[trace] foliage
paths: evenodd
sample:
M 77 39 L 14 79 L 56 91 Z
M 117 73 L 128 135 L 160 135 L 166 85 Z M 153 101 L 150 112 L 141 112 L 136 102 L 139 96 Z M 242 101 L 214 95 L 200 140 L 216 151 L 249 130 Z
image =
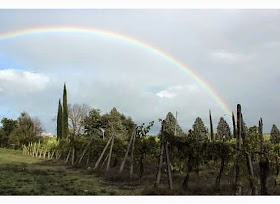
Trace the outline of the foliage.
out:
M 9 138 L 9 142 L 15 145 L 17 148 L 23 146 L 21 145 L 26 145 L 31 142 L 35 142 L 39 140 L 38 135 L 41 133 L 39 132 L 43 129 L 39 126 L 37 126 L 41 123 L 34 123 L 34 122 L 29 115 L 26 112 L 22 112 L 20 116 L 17 121 L 18 125 L 17 126 L 11 133 Z
M 66 85 L 64 82 L 63 97 L 63 103 L 62 107 L 63 105 L 62 120 L 62 138 L 68 138 L 69 131 L 68 120 L 68 111 L 67 96 L 67 92 Z
M 93 117 L 94 121 L 84 120 L 89 122 L 89 124 L 84 124 L 87 128 L 87 130 L 93 130 L 93 128 L 99 128 L 101 127 L 105 129 L 105 137 L 109 138 L 113 134 L 115 134 L 115 137 L 121 139 L 126 140 L 128 137 L 132 132 L 134 125 L 134 123 L 130 117 L 127 117 L 123 114 L 119 113 L 115 107 L 110 111 L 110 112 L 103 115 L 99 118 L 98 114 L 95 110 L 96 115 L 92 115 L 95 117 Z
M 81 104 L 76 104 L 72 105 L 68 105 L 68 110 L 69 114 L 68 114 L 70 122 L 69 124 L 70 130 L 69 128 L 69 133 L 71 138 L 76 138 L 76 136 L 79 136 L 84 133 L 84 126 L 83 122 L 85 118 L 86 118 L 88 114 L 90 109 L 89 106 L 88 106 L 84 104 L 80 105 Z
M 58 111 L 57 118 L 57 140 L 62 139 L 62 111 L 61 100 L 59 99 Z
M 176 119 L 172 113 L 170 112 L 168 112 L 167 116 L 166 114 L 165 123 L 166 121 L 165 126 L 165 131 L 170 135 L 174 135 L 175 133 L 174 134 L 175 130 L 175 126 L 176 128 L 176 134 L 177 136 L 181 136 L 184 135 L 184 134 L 181 127 L 180 126 L 176 120 Z
M 275 144 L 275 143 L 279 143 L 280 141 L 280 132 L 276 125 L 274 124 L 273 124 L 270 135 L 271 137 L 271 142 Z
M 17 124 L 17 120 L 9 119 L 5 117 L 1 120 L 2 126 L 0 129 L 0 146 L 3 147 L 7 147 L 9 143 L 9 136 L 14 129 L 17 128 L 18 122 Z
M 221 117 L 217 127 L 217 133 L 220 140 L 225 141 L 229 141 L 231 138 L 230 128 L 228 124 L 224 119 L 225 118 Z
M 258 131 L 258 127 L 254 126 L 248 129 L 248 133 L 243 145 L 244 146 L 244 150 L 251 153 L 259 151 L 260 143 L 260 139 Z
M 197 117 L 192 127 L 193 127 L 193 131 L 192 132 L 191 137 L 195 136 L 197 140 L 202 142 L 203 141 L 209 140 L 208 139 L 208 135 L 207 137 L 208 130 L 204 124 L 201 118 L 199 117 Z
M 101 110 L 99 109 L 94 109 L 94 108 L 90 110 L 88 116 L 85 117 L 83 121 L 85 132 L 87 135 L 98 134 L 100 133 L 100 128 L 106 128 L 102 126 L 102 121 Z

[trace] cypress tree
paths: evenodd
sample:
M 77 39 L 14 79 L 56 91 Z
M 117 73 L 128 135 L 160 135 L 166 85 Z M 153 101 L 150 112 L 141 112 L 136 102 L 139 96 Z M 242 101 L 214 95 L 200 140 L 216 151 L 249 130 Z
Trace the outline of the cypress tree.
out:
M 61 139 L 62 137 L 62 111 L 61 100 L 59 99 L 58 111 L 57 118 L 57 140 Z
M 208 135 L 208 130 L 204 124 L 201 118 L 199 117 L 197 117 L 192 127 L 193 127 L 193 131 L 192 132 L 196 138 L 196 139 L 200 141 L 204 141 L 208 139 L 207 133 Z
M 211 113 L 210 109 L 209 111 L 210 125 L 211 138 L 210 136 L 212 142 L 213 140 L 214 142 L 214 138 L 213 127 Z
M 62 136 L 63 138 L 67 138 L 68 136 L 68 131 L 69 133 L 68 127 L 69 129 L 68 124 L 68 114 L 67 97 L 67 92 L 66 85 L 64 82 L 63 97 L 63 105 L 62 122 Z
M 271 142 L 275 144 L 275 143 L 279 143 L 280 141 L 280 132 L 276 125 L 274 124 L 273 124 L 270 135 L 270 138 Z
M 231 138 L 230 128 L 227 122 L 226 121 L 223 117 L 221 117 L 219 122 L 217 126 L 217 133 L 219 137 L 219 139 L 225 141 L 229 141 Z

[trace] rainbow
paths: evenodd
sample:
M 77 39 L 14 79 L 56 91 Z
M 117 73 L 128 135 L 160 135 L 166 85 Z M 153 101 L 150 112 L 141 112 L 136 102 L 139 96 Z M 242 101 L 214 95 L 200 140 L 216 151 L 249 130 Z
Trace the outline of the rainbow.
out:
M 214 89 L 210 87 L 210 85 L 205 82 L 194 72 L 190 68 L 163 51 L 158 49 L 151 45 L 133 38 L 113 32 L 105 30 L 83 27 L 72 27 L 59 26 L 55 27 L 40 27 L 24 29 L 0 34 L 0 41 L 33 34 L 50 33 L 62 33 L 66 32 L 77 33 L 86 33 L 105 36 L 106 37 L 117 39 L 146 50 L 164 59 L 180 69 L 193 79 L 201 87 L 207 92 L 210 96 L 222 109 L 226 114 L 231 114 L 231 112 L 227 105 Z

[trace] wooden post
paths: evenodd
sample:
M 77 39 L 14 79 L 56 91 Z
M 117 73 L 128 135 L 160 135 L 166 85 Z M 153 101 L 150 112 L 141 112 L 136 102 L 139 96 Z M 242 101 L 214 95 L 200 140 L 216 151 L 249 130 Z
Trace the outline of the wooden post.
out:
M 175 127 L 174 134 L 176 137 L 177 131 L 176 133 L 177 127 L 177 116 L 178 112 L 176 110 L 176 116 L 175 120 L 176 118 L 175 123 Z
M 156 189 L 159 185 L 161 177 L 161 171 L 163 162 L 164 150 L 164 138 L 165 140 L 164 136 L 165 124 L 165 119 L 164 121 L 163 119 L 162 124 L 160 135 L 160 151 L 159 160 L 157 168 L 156 181 L 154 185 L 154 186 Z
M 157 188 L 160 182 L 161 175 L 161 171 L 163 162 L 163 158 L 164 146 L 162 142 L 160 146 L 160 151 L 159 162 L 157 168 L 156 182 L 154 187 Z
M 249 153 L 251 152 L 247 153 L 246 158 L 247 168 L 249 176 L 248 179 L 250 186 L 251 190 L 251 194 L 254 195 L 256 194 L 256 189 L 255 184 L 254 173 L 253 166 L 251 158 L 251 153 Z M 247 135 L 245 128 L 245 125 L 243 119 L 242 112 L 241 114 L 241 131 L 242 139 L 245 143 Z
M 134 129 L 133 131 L 128 145 L 127 148 L 125 155 L 120 167 L 119 173 L 122 173 L 124 166 L 128 156 L 131 145 L 134 137 L 134 134 L 136 134 L 136 126 L 135 124 Z
M 134 150 L 135 146 L 136 134 L 134 134 L 133 136 L 132 147 L 131 154 L 131 158 L 130 173 L 130 178 L 131 178 L 133 174 L 133 170 L 134 158 Z
M 112 135 L 112 140 L 109 154 L 107 165 L 106 171 L 109 171 L 110 164 L 112 152 L 113 147 L 114 143 L 114 137 L 116 136 Z
M 239 178 L 239 174 L 240 168 L 239 163 L 239 159 L 241 155 L 240 153 L 241 147 L 241 105 L 239 104 L 237 104 L 237 130 L 236 145 L 237 153 L 236 151 L 237 157 L 236 155 L 235 170 L 235 182 L 236 194 L 239 195 L 241 194 L 241 188 Z
M 171 167 L 170 160 L 169 156 L 168 145 L 166 140 L 164 144 L 165 148 L 166 160 L 167 163 L 168 177 L 169 188 L 172 189 L 173 187 L 172 188 L 173 184 L 172 180 Z
M 75 147 L 73 147 L 72 156 L 72 162 L 71 162 L 73 166 L 75 163 Z
M 83 152 L 78 162 L 78 164 L 80 164 L 83 158 L 91 143 L 93 139 L 93 136 L 92 136 L 86 147 Z
M 50 158 L 51 160 L 53 158 L 55 151 L 54 149 L 53 151 Z
M 100 162 L 103 157 L 105 152 L 111 141 L 113 137 L 114 136 L 111 136 L 106 145 L 101 154 L 94 167 L 95 170 L 98 166 Z
M 102 163 L 101 167 L 102 169 L 109 156 L 109 152 Z
M 69 159 L 71 151 L 71 147 L 70 150 L 69 150 L 66 158 L 65 163 L 67 163 Z

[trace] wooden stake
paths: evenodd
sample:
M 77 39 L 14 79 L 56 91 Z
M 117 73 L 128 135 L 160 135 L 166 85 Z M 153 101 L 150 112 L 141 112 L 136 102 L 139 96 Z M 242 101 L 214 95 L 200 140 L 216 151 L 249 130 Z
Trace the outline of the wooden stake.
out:
M 135 124 L 134 129 L 131 136 L 129 143 L 127 147 L 127 151 L 126 152 L 123 160 L 121 164 L 119 173 L 122 173 L 124 166 L 128 156 L 131 145 L 134 137 L 134 134 L 136 134 L 136 126 Z
M 67 163 L 71 152 L 71 148 L 68 153 L 66 158 L 65 163 Z
M 131 158 L 130 173 L 130 179 L 132 177 L 133 173 L 134 158 L 134 152 L 135 146 L 136 134 L 134 134 L 133 138 L 132 147 L 131 154 Z
M 112 135 L 112 140 L 109 154 L 107 165 L 106 171 L 109 171 L 110 164 L 112 152 L 113 147 L 114 143 L 114 135 Z
M 163 162 L 164 148 L 164 138 L 165 140 L 164 136 L 165 124 L 165 120 L 162 121 L 162 126 L 160 134 L 160 140 L 161 144 L 160 145 L 160 149 L 159 162 L 157 168 L 156 182 L 154 186 L 156 189 L 159 185 L 161 176 L 161 171 Z
M 167 163 L 168 177 L 169 188 L 172 189 L 173 187 L 172 188 L 173 184 L 172 180 L 171 167 L 169 155 L 168 146 L 167 142 L 163 143 L 166 145 L 164 145 L 165 147 L 166 161 Z
M 103 157 L 105 152 L 111 141 L 113 137 L 114 136 L 111 136 L 103 150 L 101 154 L 94 167 L 95 170 L 98 166 L 100 162 Z
M 86 147 L 83 152 L 78 162 L 78 164 L 80 164 L 83 158 L 91 143 L 93 139 L 93 136 L 92 136 Z

